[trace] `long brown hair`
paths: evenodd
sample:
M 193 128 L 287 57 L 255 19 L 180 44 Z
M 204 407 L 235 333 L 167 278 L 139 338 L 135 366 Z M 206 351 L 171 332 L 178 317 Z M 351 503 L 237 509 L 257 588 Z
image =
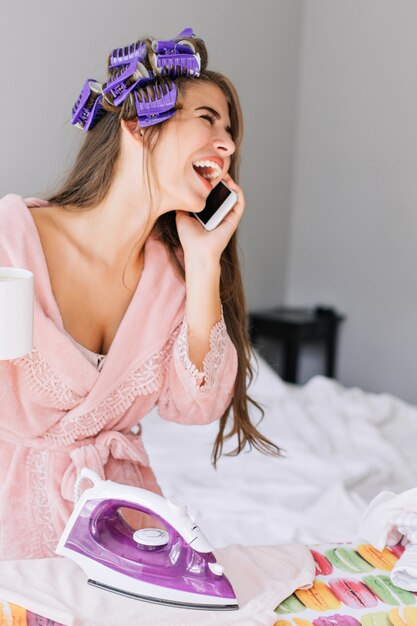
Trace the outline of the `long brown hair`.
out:
M 260 420 L 265 415 L 262 407 L 246 393 L 254 375 L 251 360 L 253 353 L 248 337 L 246 304 L 238 256 L 237 233 L 234 233 L 221 256 L 220 294 L 226 326 L 230 337 L 236 348 L 238 359 L 238 368 L 232 401 L 219 420 L 220 426 L 213 448 L 212 459 L 214 466 L 222 453 L 224 441 L 237 436 L 237 447 L 226 455 L 234 456 L 240 453 L 247 444 L 266 454 L 280 455 L 281 449 L 261 434 L 251 422 L 249 414 L 249 405 L 256 407 L 260 413 Z M 135 120 L 137 114 L 132 91 L 120 106 L 114 106 L 109 95 L 103 102 L 103 114 L 92 130 L 86 133 L 84 142 L 69 173 L 59 188 L 47 198 L 50 204 L 71 211 L 88 210 L 103 201 L 110 189 L 120 153 L 121 141 L 120 120 Z M 210 82 L 222 90 L 228 103 L 231 132 L 236 147 L 231 159 L 229 173 L 237 183 L 239 176 L 239 162 L 243 131 L 242 113 L 237 93 L 231 81 L 222 74 L 206 69 L 207 53 L 203 40 L 194 38 L 192 42 L 201 56 L 202 70 L 199 77 L 191 79 L 182 77 L 174 79 L 178 93 L 176 108 L 181 109 L 185 92 L 196 81 Z M 185 273 L 177 254 L 181 247 L 175 220 L 175 211 L 159 216 L 152 232 L 168 249 L 172 263 L 184 281 Z M 152 167 L 152 151 L 157 143 L 162 128 L 165 122 L 144 128 L 145 159 L 144 165 L 148 188 Z M 152 39 L 145 40 L 150 52 Z M 135 73 L 130 80 L 138 80 Z M 114 70 L 108 70 L 110 79 Z

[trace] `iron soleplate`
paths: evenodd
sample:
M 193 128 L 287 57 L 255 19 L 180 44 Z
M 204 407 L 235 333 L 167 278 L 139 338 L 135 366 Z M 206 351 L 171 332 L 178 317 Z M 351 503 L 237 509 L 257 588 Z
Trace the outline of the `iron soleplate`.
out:
M 215 611 L 236 610 L 240 609 L 237 604 L 229 605 L 215 605 L 200 603 L 192 604 L 194 603 L 187 603 L 179 601 L 169 600 L 136 594 L 112 587 L 90 579 L 88 579 L 88 584 L 104 590 L 135 599 L 156 604 L 181 608 L 200 610 L 211 610 Z

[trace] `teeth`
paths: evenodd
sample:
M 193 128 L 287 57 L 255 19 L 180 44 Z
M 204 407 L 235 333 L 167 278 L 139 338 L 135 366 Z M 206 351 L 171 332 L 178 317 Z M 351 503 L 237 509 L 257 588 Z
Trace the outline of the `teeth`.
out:
M 197 168 L 209 168 L 213 171 L 205 173 L 199 172 L 203 177 L 209 180 L 213 179 L 218 178 L 221 173 L 221 168 L 216 162 L 209 160 L 201 160 L 199 161 L 193 162 L 193 166 Z
M 198 172 L 201 176 L 207 179 L 214 179 L 218 177 L 218 174 L 216 173 L 208 173 Z

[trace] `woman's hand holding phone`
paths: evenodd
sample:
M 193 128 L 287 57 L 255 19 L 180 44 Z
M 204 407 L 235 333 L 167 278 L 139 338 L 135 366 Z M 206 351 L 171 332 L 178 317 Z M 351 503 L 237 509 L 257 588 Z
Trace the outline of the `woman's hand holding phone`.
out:
M 237 201 L 237 193 L 229 188 L 222 179 L 211 191 L 207 197 L 205 206 L 203 210 L 197 213 L 193 213 L 194 217 L 199 221 L 206 230 L 213 230 L 217 227 L 227 214 L 233 207 Z
M 217 226 L 212 230 L 208 230 L 194 217 L 182 211 L 177 211 L 176 216 L 176 223 L 179 236 L 184 252 L 185 261 L 196 260 L 200 263 L 211 261 L 219 262 L 222 253 L 236 229 L 244 212 L 245 202 L 243 191 L 233 180 L 229 174 L 225 174 L 223 180 L 231 191 L 235 192 L 237 196 L 236 202 Z

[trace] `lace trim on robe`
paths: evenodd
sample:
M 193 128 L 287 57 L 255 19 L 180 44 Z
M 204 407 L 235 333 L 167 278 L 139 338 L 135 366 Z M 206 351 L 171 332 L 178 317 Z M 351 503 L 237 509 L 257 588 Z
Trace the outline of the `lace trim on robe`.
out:
M 80 403 L 83 397 L 72 390 L 57 376 L 49 364 L 40 354 L 35 347 L 29 354 L 12 361 L 14 365 L 23 367 L 29 388 L 39 395 L 43 395 L 49 397 L 57 408 L 65 410 L 69 410 Z
M 139 395 L 148 395 L 158 391 L 162 386 L 172 353 L 172 346 L 178 335 L 174 349 L 180 361 L 188 374 L 188 384 L 193 393 L 206 394 L 213 388 L 215 377 L 224 355 L 227 338 L 227 332 L 222 312 L 222 319 L 214 325 L 210 334 L 210 349 L 203 361 L 203 372 L 199 371 L 191 361 L 188 352 L 188 327 L 185 319 L 179 328 L 175 329 L 161 350 L 146 361 L 92 410 L 82 415 L 74 416 L 69 413 L 44 434 L 45 439 L 54 445 L 61 446 L 69 445 L 82 438 L 94 436 L 111 420 L 121 416 Z M 55 373 L 51 367 L 35 348 L 29 355 L 12 361 L 16 364 L 23 367 L 31 389 L 39 394 L 49 396 L 59 408 L 68 410 L 79 404 L 84 399 L 67 386 Z
M 178 327 L 171 335 L 160 351 L 141 364 L 134 372 L 117 387 L 100 403 L 90 411 L 82 415 L 74 416 L 70 414 L 66 415 L 55 425 L 43 434 L 45 439 L 58 446 L 71 444 L 80 439 L 87 437 L 95 436 L 109 421 L 118 417 L 129 408 L 138 395 L 148 395 L 158 391 L 162 386 L 169 362 L 172 356 L 172 346 L 179 331 Z
M 221 320 L 214 325 L 210 333 L 210 349 L 203 361 L 203 371 L 199 371 L 189 357 L 188 334 L 188 327 L 186 319 L 182 323 L 176 345 L 174 349 L 181 363 L 189 375 L 188 379 L 188 383 L 194 393 L 197 392 L 203 394 L 209 393 L 214 386 L 216 375 L 222 362 L 225 352 L 228 335 L 222 311 Z
M 28 453 L 26 464 L 26 473 L 29 490 L 27 492 L 31 494 L 29 506 L 31 510 L 28 519 L 35 521 L 31 533 L 32 538 L 31 545 L 31 551 L 27 558 L 44 558 L 50 556 L 55 556 L 54 551 L 58 540 L 58 536 L 51 518 L 51 513 L 48 498 L 47 482 L 48 464 L 48 458 L 49 452 L 45 450 L 30 449 Z

